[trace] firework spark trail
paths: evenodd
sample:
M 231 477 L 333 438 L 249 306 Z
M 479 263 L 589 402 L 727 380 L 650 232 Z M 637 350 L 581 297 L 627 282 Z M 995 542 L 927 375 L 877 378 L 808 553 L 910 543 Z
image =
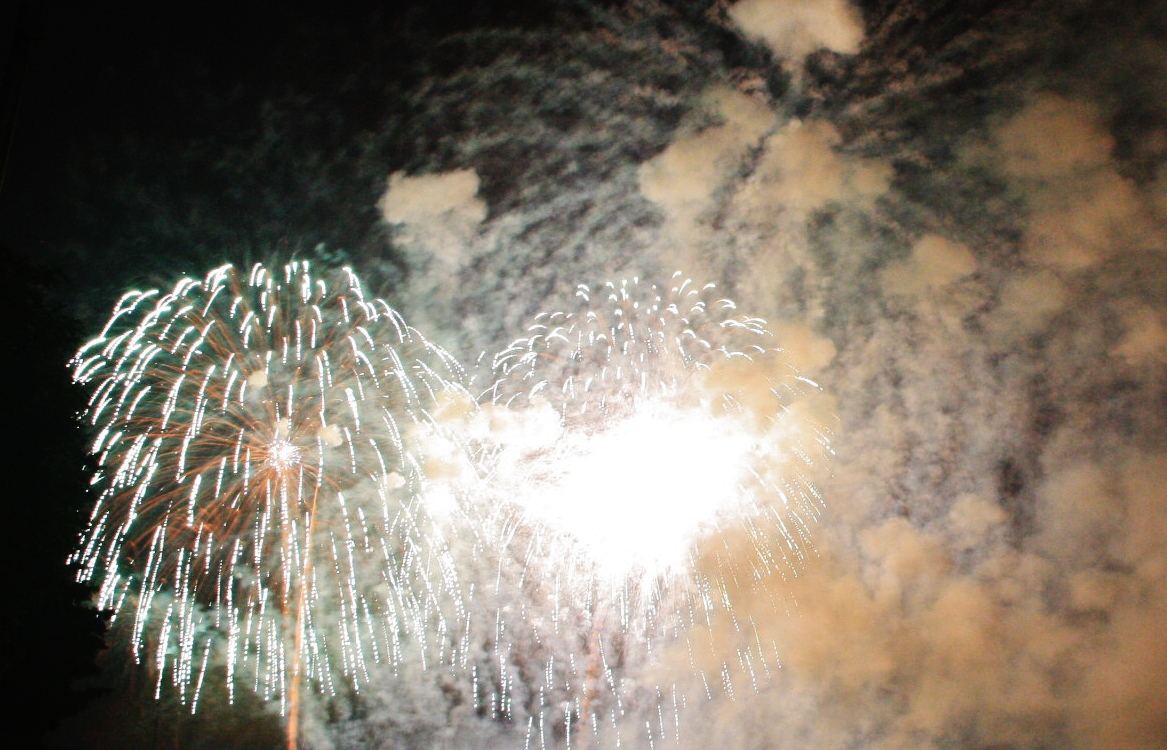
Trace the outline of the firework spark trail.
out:
M 228 265 L 211 271 L 203 280 L 184 278 L 168 293 L 131 291 L 120 300 L 102 334 L 82 348 L 74 360 L 74 379 L 93 391 L 86 416 L 95 434 L 97 504 L 75 557 L 81 579 L 99 584 L 98 606 L 132 617 L 132 650 L 138 660 L 152 644 L 160 689 L 167 677 L 194 711 L 211 654 L 226 671 L 229 694 L 244 678 L 263 699 L 295 704 L 301 681 L 328 695 L 347 683 L 359 691 L 373 663 L 398 663 L 411 642 L 424 660 L 456 662 L 465 607 L 448 552 L 421 506 L 426 479 L 415 433 L 434 427 L 430 414 L 442 395 L 461 388 L 462 371 L 449 355 L 416 333 L 381 299 L 367 299 L 351 270 L 316 279 L 303 261 L 276 270 L 257 264 L 248 274 Z
M 822 505 L 812 477 L 830 451 L 829 432 L 811 406 L 821 390 L 790 367 L 764 321 L 739 314 L 731 301 L 717 298 L 713 287 L 696 285 L 678 275 L 668 290 L 636 281 L 607 284 L 599 295 L 580 286 L 578 310 L 541 314 L 527 333 L 493 359 L 494 381 L 483 398 L 489 424 L 478 435 L 494 448 L 488 459 L 491 488 L 509 498 L 495 507 L 499 574 L 495 585 L 503 605 L 491 642 L 527 645 L 523 658 L 500 659 L 484 682 L 492 714 L 531 719 L 529 739 L 540 743 L 549 724 L 563 741 L 585 747 L 600 735 L 619 737 L 619 719 L 632 704 L 648 705 L 656 720 L 644 725 L 650 741 L 673 732 L 681 703 L 674 685 L 634 684 L 673 641 L 687 642 L 691 665 L 708 692 L 718 687 L 732 696 L 736 679 L 756 686 L 774 660 L 773 645 L 762 643 L 749 613 L 737 614 L 736 599 L 773 597 L 770 582 L 794 575 L 813 548 L 810 531 Z M 698 635 L 728 621 L 741 638 L 732 663 Z M 508 683 L 525 682 L 529 694 L 521 712 L 504 710 Z M 517 586 L 525 592 L 522 602 L 508 601 L 505 592 Z M 504 584 L 508 556 L 519 578 Z

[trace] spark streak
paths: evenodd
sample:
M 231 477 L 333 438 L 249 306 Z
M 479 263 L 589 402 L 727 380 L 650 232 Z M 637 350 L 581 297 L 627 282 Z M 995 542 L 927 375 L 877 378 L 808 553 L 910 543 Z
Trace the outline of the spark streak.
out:
M 404 658 L 402 644 L 411 643 L 430 660 L 453 661 L 459 644 L 450 643 L 453 613 L 465 611 L 446 548 L 434 531 L 421 502 L 426 483 L 417 436 L 433 426 L 429 414 L 442 394 L 461 390 L 462 371 L 450 356 L 415 332 L 383 300 L 366 298 L 351 270 L 316 279 L 305 262 L 294 262 L 276 270 L 257 263 L 247 274 L 227 264 L 199 280 L 183 277 L 169 293 L 130 291 L 120 300 L 103 332 L 79 351 L 74 360 L 74 380 L 92 391 L 86 418 L 93 430 L 99 497 L 75 558 L 82 579 L 100 585 L 99 606 L 133 618 L 132 651 L 137 660 L 152 646 L 160 688 L 167 677 L 194 709 L 209 665 L 225 670 L 230 692 L 245 678 L 261 697 L 295 713 L 301 681 L 329 695 L 345 682 L 358 691 L 374 662 Z

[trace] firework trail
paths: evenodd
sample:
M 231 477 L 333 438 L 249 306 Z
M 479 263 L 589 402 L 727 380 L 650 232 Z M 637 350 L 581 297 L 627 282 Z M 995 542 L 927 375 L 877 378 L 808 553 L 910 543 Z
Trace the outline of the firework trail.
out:
M 167 677 L 194 712 L 209 665 L 224 668 L 230 695 L 241 681 L 290 712 L 289 731 L 294 735 L 300 682 L 330 696 L 346 686 L 359 689 L 373 663 L 395 664 L 405 658 L 456 661 L 458 620 L 465 611 L 450 559 L 420 501 L 427 479 L 417 436 L 434 426 L 430 413 L 442 396 L 460 390 L 461 370 L 450 356 L 409 328 L 383 300 L 366 298 L 351 270 L 316 279 L 304 261 L 273 269 L 257 264 L 247 274 L 227 264 L 201 279 L 182 278 L 169 293 L 131 291 L 120 300 L 101 335 L 81 348 L 74 361 L 74 380 L 92 389 L 86 419 L 93 427 L 99 497 L 76 557 L 82 579 L 99 585 L 98 606 L 132 618 L 132 650 L 137 660 L 152 646 L 159 690 Z
M 479 697 L 491 712 L 528 721 L 529 741 L 588 744 L 619 739 L 619 718 L 634 704 L 649 706 L 654 719 L 645 723 L 650 741 L 676 730 L 676 713 L 687 699 L 675 686 L 644 679 L 669 643 L 684 642 L 706 693 L 722 688 L 731 694 L 740 677 L 756 686 L 774 661 L 773 644 L 761 643 L 749 614 L 735 611 L 737 599 L 772 595 L 774 582 L 795 574 L 812 550 L 811 529 L 823 503 L 812 478 L 830 451 L 829 434 L 813 405 L 821 389 L 790 367 L 764 321 L 738 314 L 734 303 L 677 275 L 667 290 L 635 280 L 608 284 L 597 294 L 580 286 L 575 310 L 541 314 L 525 335 L 495 357 L 483 408 L 491 423 L 479 435 L 495 447 L 487 462 L 494 491 L 506 494 L 494 522 L 500 556 L 512 556 L 525 597 L 521 605 L 506 596 L 491 641 L 506 654 L 533 643 L 522 657 L 501 658 L 489 669 Z M 742 636 L 731 664 L 698 634 L 726 621 Z M 524 706 L 508 705 L 507 688 L 525 682 Z M 497 586 L 504 588 L 506 561 L 500 560 Z

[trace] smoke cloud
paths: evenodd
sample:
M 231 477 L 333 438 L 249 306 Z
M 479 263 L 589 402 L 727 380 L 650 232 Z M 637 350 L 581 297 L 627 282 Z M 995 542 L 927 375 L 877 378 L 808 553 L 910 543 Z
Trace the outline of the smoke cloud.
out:
M 810 0 L 743 0 L 730 6 L 729 16 L 747 35 L 759 38 L 778 56 L 798 64 L 808 54 L 822 48 L 841 53 L 852 54 L 858 51 L 863 37 L 863 27 L 856 8 L 846 0 L 827 0 L 821 3 Z
M 637 277 L 666 286 L 675 269 L 733 301 L 741 315 L 760 317 L 782 350 L 781 361 L 824 389 L 782 413 L 830 432 L 833 455 L 808 470 L 821 497 L 803 559 L 782 574 L 724 582 L 729 606 L 672 639 L 625 643 L 626 660 L 595 744 L 660 750 L 778 748 L 1137 750 L 1167 746 L 1167 114 L 1159 99 L 1167 81 L 1163 2 L 1134 12 L 1106 3 L 894 4 L 765 0 L 710 5 L 698 14 L 640 0 L 565 31 L 482 30 L 459 40 L 473 60 L 431 68 L 410 103 L 421 128 L 441 133 L 431 154 L 411 154 L 409 173 L 383 168 L 387 188 L 376 207 L 393 252 L 409 266 L 397 298 L 409 322 L 479 366 L 475 396 L 490 387 L 489 357 L 525 334 L 536 313 L 570 308 L 576 288 Z M 572 661 L 598 622 L 555 581 L 527 575 L 520 552 L 535 548 L 512 523 L 507 546 L 481 544 L 458 560 L 477 589 L 466 605 L 489 624 L 470 650 L 484 693 L 411 664 L 364 692 L 366 717 L 336 722 L 320 711 L 310 736 L 320 746 L 515 748 L 562 746 L 570 729 L 542 724 L 538 705 L 565 712 L 573 697 L 543 676 L 587 671 Z M 467 401 L 450 407 L 480 446 L 511 432 L 523 458 L 541 459 L 561 428 L 550 408 L 521 418 L 498 406 L 479 410 Z M 727 366 L 706 376 L 762 422 L 777 409 L 770 371 Z M 751 438 L 765 449 L 757 475 L 788 470 L 776 433 Z M 715 451 L 698 433 L 672 459 L 691 472 Z M 701 549 L 749 557 L 741 537 L 708 534 Z M 613 475 L 588 469 L 588 491 L 602 493 Z M 627 519 L 609 509 L 621 545 L 632 545 Z M 461 466 L 429 468 L 467 482 L 482 479 Z M 486 688 L 512 696 L 505 714 Z M 466 499 L 459 487 L 444 498 L 453 509 Z
M 486 216 L 486 204 L 477 196 L 480 181 L 474 170 L 456 170 L 448 173 L 407 177 L 399 171 L 390 176 L 387 190 L 378 205 L 386 222 L 401 227 L 404 235 L 400 240 L 406 247 L 433 257 L 448 270 L 456 268 L 467 260 L 459 252 L 466 244 Z
M 1162 403 L 1167 361 L 1164 169 L 1157 163 L 1139 173 L 1119 130 L 1125 89 L 1109 96 L 1034 62 L 1016 85 L 985 89 L 983 114 L 951 134 L 927 131 L 921 141 L 863 138 L 881 120 L 844 107 L 799 115 L 752 89 L 718 81 L 686 98 L 687 114 L 657 154 L 618 165 L 636 176 L 603 206 L 613 223 L 629 223 L 621 209 L 647 200 L 658 219 L 644 246 L 590 246 L 587 263 L 556 263 L 562 277 L 585 268 L 682 269 L 694 278 L 714 281 L 747 313 L 765 317 L 795 364 L 832 394 L 838 422 L 831 476 L 819 479 L 826 507 L 813 533 L 817 552 L 780 592 L 789 610 L 777 615 L 757 593 L 738 592 L 736 618 L 754 621 L 774 663 L 765 680 L 735 670 L 733 696 L 698 697 L 685 656 L 665 653 L 650 679 L 691 687 L 676 736 L 658 733 L 655 747 L 1084 748 L 1128 749 L 1167 746 L 1167 460 Z M 747 0 L 730 7 L 727 19 L 790 66 L 822 47 L 877 67 L 881 29 L 866 47 L 857 8 L 848 4 Z M 727 622 L 700 636 L 732 664 L 742 636 Z M 921 71 L 916 92 L 909 75 L 899 95 L 924 99 L 936 78 Z M 548 249 L 508 258 L 511 268 L 540 264 Z M 969 31 L 961 45 L 992 44 L 994 31 Z M 484 232 L 498 231 L 518 213 L 484 220 Z M 465 298 L 484 311 L 500 305 L 490 294 Z M 538 249 L 540 228 L 531 224 L 523 242 Z M 911 164 L 930 161 L 933 172 L 922 176 Z M 1163 60 L 1140 61 L 1162 77 Z

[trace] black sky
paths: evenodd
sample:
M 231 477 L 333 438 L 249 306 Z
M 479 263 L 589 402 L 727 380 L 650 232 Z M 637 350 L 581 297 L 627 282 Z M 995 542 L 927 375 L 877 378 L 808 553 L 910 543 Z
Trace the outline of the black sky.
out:
M 383 129 L 402 93 L 433 68 L 459 64 L 432 53 L 437 42 L 450 34 L 480 27 L 531 28 L 586 15 L 572 3 L 507 3 L 482 0 L 476 2 L 324 5 L 309 3 L 204 3 L 180 6 L 119 4 L 23 3 L 8 10 L 13 77 L 24 89 L 17 108 L 4 193 L 0 198 L 0 241 L 22 255 L 69 265 L 118 265 L 116 254 L 91 257 L 86 250 L 116 246 L 131 227 L 150 223 L 142 213 L 150 201 L 124 191 L 152 191 L 167 163 L 180 174 L 161 187 L 180 203 L 197 194 L 230 193 L 232 188 L 215 168 L 216 154 L 253 149 L 264 142 L 272 111 L 301 122 L 298 133 L 280 132 L 282 153 L 266 155 L 265 167 L 287 171 L 295 148 L 340 149 L 362 132 Z M 28 55 L 22 71 L 17 56 L 26 38 Z M 266 175 L 271 184 L 296 179 L 285 174 Z M 242 204 L 227 201 L 220 207 L 238 212 Z M 228 219 L 240 225 L 248 219 L 237 214 Z M 174 249 L 162 247 L 153 252 L 162 256 Z

